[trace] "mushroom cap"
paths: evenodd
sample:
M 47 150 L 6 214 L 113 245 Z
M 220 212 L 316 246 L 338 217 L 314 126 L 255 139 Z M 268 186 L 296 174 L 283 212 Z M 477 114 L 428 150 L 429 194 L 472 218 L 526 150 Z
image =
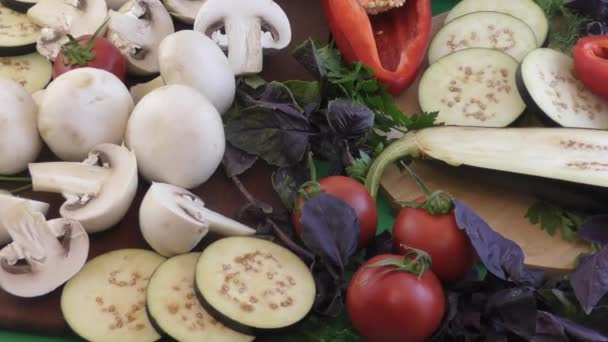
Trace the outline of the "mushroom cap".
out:
M 32 212 L 40 212 L 43 216 L 47 214 L 49 207 L 48 203 L 32 200 L 14 196 L 11 193 L 0 190 L 0 217 L 4 216 L 4 212 L 9 209 L 21 203 L 26 203 Z M 0 246 L 10 242 L 10 236 L 7 230 L 0 220 Z
M 279 50 L 286 48 L 291 41 L 292 32 L 289 20 L 286 14 L 280 6 L 271 0 L 250 0 L 246 1 L 232 0 L 207 0 L 203 5 L 197 15 L 194 25 L 194 30 L 201 32 L 212 38 L 223 49 L 229 49 L 226 38 L 214 32 L 224 27 L 227 20 L 242 21 L 258 18 L 262 27 L 266 32 L 262 34 L 261 41 L 262 47 L 266 49 Z
M 0 250 L 0 286 L 7 292 L 19 297 L 38 297 L 51 292 L 63 284 L 77 273 L 84 265 L 87 259 L 89 250 L 89 238 L 81 224 L 76 221 L 63 219 L 52 220 L 47 222 L 42 214 L 23 210 L 15 210 L 18 206 L 11 209 L 11 212 L 3 217 L 3 224 L 9 228 L 14 242 Z M 29 271 L 10 271 L 11 265 L 16 259 L 26 261 L 29 265 Z M 34 245 L 37 252 L 33 255 L 29 249 L 22 249 L 24 245 Z M 65 238 L 64 234 L 69 234 L 69 239 Z
M 111 144 L 102 144 L 92 149 L 90 154 L 99 156 L 101 164 L 105 164 L 111 170 L 108 176 L 96 197 L 85 204 L 79 205 L 64 203 L 60 209 L 60 215 L 65 218 L 76 220 L 82 223 L 88 233 L 93 233 L 109 229 L 118 223 L 126 214 L 136 194 L 138 182 L 137 163 L 134 153 L 125 147 Z
M 127 60 L 128 71 L 133 74 L 145 76 L 154 74 L 159 72 L 158 57 L 158 46 L 165 37 L 175 32 L 173 22 L 170 15 L 159 0 L 130 0 L 122 6 L 118 12 L 110 10 L 110 18 L 107 35 L 108 39 L 120 50 Z
M 189 86 L 201 92 L 214 106 L 222 114 L 228 111 L 234 100 L 236 88 L 235 76 L 228 60 L 219 47 L 209 38 L 200 32 L 189 30 L 183 30 L 167 36 L 161 43 L 159 49 L 159 61 L 161 76 L 166 84 L 180 84 Z
M 137 104 L 129 120 L 125 139 L 127 144 L 135 153 L 140 172 L 148 181 L 167 183 L 189 189 L 199 186 L 210 178 L 222 161 L 225 148 L 225 138 L 222 120 L 217 110 L 202 94 L 193 88 L 181 85 L 167 85 L 152 91 Z
M 155 251 L 164 256 L 172 256 L 189 252 L 194 248 L 209 231 L 208 225 L 191 216 L 179 203 L 185 200 L 183 196 L 189 197 L 196 201 L 200 201 L 196 196 L 188 191 L 169 184 L 153 183 L 144 197 L 139 212 L 139 221 L 142 234 L 144 238 Z
M 201 7 L 206 0 L 166 0 L 163 2 L 169 13 L 182 22 L 190 25 L 194 24 L 195 18 Z
M 36 159 L 42 147 L 42 143 L 39 135 L 36 121 L 37 111 L 37 107 L 31 95 L 27 92 L 23 86 L 10 79 L 4 78 L 0 78 L 0 101 L 1 105 L 0 114 L 0 175 L 9 175 L 18 173 L 26 169 L 28 164 Z
M 38 127 L 42 137 L 49 147 L 60 159 L 68 161 L 80 161 L 86 158 L 90 150 L 99 144 L 106 143 L 118 144 L 122 143 L 128 119 L 134 105 L 129 91 L 123 83 L 113 74 L 104 70 L 86 67 L 73 70 L 63 74 L 57 78 L 48 86 L 42 99 L 38 119 Z

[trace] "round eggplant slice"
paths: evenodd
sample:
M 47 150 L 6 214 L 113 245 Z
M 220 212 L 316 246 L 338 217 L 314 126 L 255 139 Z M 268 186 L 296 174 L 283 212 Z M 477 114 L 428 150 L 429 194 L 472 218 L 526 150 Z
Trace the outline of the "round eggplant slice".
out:
M 29 20 L 26 15 L 15 11 L 0 4 L 0 56 L 15 56 L 25 54 L 36 51 L 36 43 L 41 33 L 40 28 Z
M 65 319 L 74 332 L 86 340 L 93 341 L 125 342 L 134 341 L 142 342 L 159 340 L 161 336 L 156 332 L 146 314 L 146 290 L 150 277 L 156 268 L 166 259 L 151 251 L 135 249 L 125 249 L 111 252 L 97 257 L 89 261 L 80 272 L 65 285 L 61 298 L 61 309 Z
M 216 241 L 203 251 L 196 266 L 195 285 L 199 299 L 204 308 L 218 320 L 234 330 L 250 335 L 261 334 L 292 326 L 306 316 L 312 307 L 316 292 L 314 280 L 307 266 L 295 255 L 283 247 L 265 240 L 249 237 L 230 237 Z
M 0 3 L 6 7 L 18 12 L 25 13 L 26 13 L 28 9 L 35 5 L 38 1 L 39 0 L 0 0 Z
M 439 59 L 451 53 L 468 48 L 490 48 L 505 52 L 520 62 L 531 51 L 537 47 L 536 37 L 530 27 L 524 22 L 510 15 L 497 12 L 476 12 L 457 18 L 446 25 L 436 34 L 429 48 L 429 63 L 432 64 Z
M 52 65 L 50 61 L 38 53 L 32 53 L 27 55 L 8 57 L 0 57 L 0 77 L 10 78 L 20 84 L 31 94 L 46 87 L 52 77 Z
M 514 58 L 505 53 L 496 50 L 481 48 L 470 48 L 453 53 L 442 58 L 428 68 L 422 77 L 419 87 L 419 99 L 422 110 L 430 112 L 439 111 L 438 122 L 448 125 L 490 127 L 505 127 L 513 123 L 525 110 L 525 104 L 517 90 L 516 81 L 516 73 L 519 64 Z
M 448 23 L 461 16 L 476 12 L 485 11 L 494 11 L 508 14 L 520 19 L 528 25 L 534 32 L 538 46 L 542 46 L 547 39 L 549 28 L 549 24 L 548 20 L 540 6 L 532 0 L 464 0 L 454 7 L 449 13 L 444 23 Z
M 572 58 L 560 52 L 550 49 L 543 48 L 535 50 L 528 54 L 522 63 L 518 72 L 518 84 L 520 91 L 531 105 L 535 108 L 537 113 L 557 124 L 564 127 L 577 128 L 608 129 L 608 101 L 591 93 L 576 77 Z
M 208 314 L 199 303 L 196 297 L 194 287 L 194 279 L 195 269 L 200 253 L 190 253 L 173 257 L 160 265 L 154 273 L 149 282 L 147 289 L 147 310 L 152 322 L 157 329 L 177 341 L 188 342 L 204 341 L 211 342 L 221 342 L 225 341 L 236 342 L 251 342 L 255 337 L 242 334 L 228 328 Z

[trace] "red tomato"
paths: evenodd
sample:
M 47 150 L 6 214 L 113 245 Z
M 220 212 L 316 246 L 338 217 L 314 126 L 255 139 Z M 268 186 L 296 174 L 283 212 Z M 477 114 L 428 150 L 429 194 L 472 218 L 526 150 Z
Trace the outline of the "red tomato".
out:
M 407 253 L 409 247 L 426 251 L 432 258 L 432 270 L 440 280 L 447 283 L 462 280 L 466 274 L 475 264 L 477 260 L 476 253 L 466 233 L 458 227 L 453 213 L 442 215 L 432 215 L 422 208 L 410 208 L 406 207 L 401 209 L 396 219 L 393 231 L 396 251 L 401 254 Z M 416 202 L 422 202 L 425 198 L 420 198 Z
M 577 76 L 590 91 L 602 97 L 608 98 L 608 88 L 606 85 L 608 81 L 608 36 L 589 36 L 579 40 L 573 51 L 575 69 Z
M 57 57 L 54 64 L 53 73 L 54 78 L 56 78 L 60 75 L 76 68 L 89 67 L 106 70 L 117 76 L 120 80 L 124 81 L 126 77 L 126 72 L 127 66 L 126 59 L 122 55 L 119 49 L 106 39 L 102 37 L 96 37 L 90 51 L 92 54 L 92 59 L 83 64 L 75 65 L 69 65 L 70 61 L 70 58 L 65 56 L 63 51 L 60 52 Z M 90 41 L 92 37 L 90 34 L 79 38 L 77 40 L 80 46 L 86 46 Z
M 391 258 L 404 259 L 398 255 L 379 255 L 369 260 L 355 273 L 347 290 L 346 300 L 347 310 L 354 327 L 362 337 L 371 342 L 422 342 L 429 338 L 440 325 L 445 312 L 445 295 L 440 282 L 432 271 L 426 271 L 420 277 L 416 274 L 396 270 L 388 273 L 381 274 L 394 266 L 372 267 L 365 267 L 383 260 Z
M 360 234 L 358 248 L 364 248 L 372 241 L 375 236 L 378 223 L 378 214 L 375 202 L 367 190 L 362 184 L 351 178 L 343 176 L 330 176 L 319 181 L 322 191 L 342 200 L 352 207 L 356 213 L 360 226 Z M 293 220 L 295 231 L 300 235 L 302 234 L 301 215 L 301 209 L 304 203 L 302 199 L 298 199 L 296 205 L 297 209 L 293 215 Z

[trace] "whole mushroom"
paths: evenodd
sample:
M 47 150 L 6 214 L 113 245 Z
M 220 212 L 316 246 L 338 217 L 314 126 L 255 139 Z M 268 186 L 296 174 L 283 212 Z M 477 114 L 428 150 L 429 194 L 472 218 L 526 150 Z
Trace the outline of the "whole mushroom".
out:
M 291 40 L 291 27 L 287 16 L 280 6 L 270 0 L 207 0 L 199 10 L 194 25 L 194 30 L 201 32 L 212 38 L 221 48 L 228 51 L 228 58 L 236 76 L 251 74 L 257 74 L 263 70 L 263 50 L 281 50 L 288 46 Z
M 136 106 L 129 120 L 125 139 L 127 146 L 133 150 L 137 158 L 138 167 L 142 176 L 149 181 L 167 183 L 188 189 L 199 186 L 210 178 L 221 163 L 225 148 L 225 140 L 223 124 L 220 115 L 213 105 L 199 92 L 193 88 L 181 85 L 168 85 L 157 89 L 146 95 Z

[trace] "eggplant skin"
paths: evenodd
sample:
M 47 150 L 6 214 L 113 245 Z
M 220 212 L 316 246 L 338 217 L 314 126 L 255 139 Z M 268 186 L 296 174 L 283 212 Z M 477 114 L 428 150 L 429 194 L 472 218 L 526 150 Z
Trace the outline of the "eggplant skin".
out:
M 562 127 L 542 110 L 534 100 L 531 95 L 526 86 L 523 77 L 522 66 L 521 62 L 517 69 L 515 77 L 516 77 L 516 85 L 521 97 L 526 105 L 526 112 L 529 112 L 538 117 L 544 126 L 549 127 Z
M 19 46 L 0 46 L 0 57 L 10 57 L 19 56 L 31 53 L 36 52 L 36 43 L 31 44 Z
M 175 341 L 175 339 L 162 329 L 154 317 L 149 310 L 148 306 L 147 304 L 145 310 L 148 318 L 152 326 L 161 336 L 161 340 L 168 340 Z
M 35 5 L 35 3 L 21 2 L 23 1 L 13 0 L 0 0 L 0 4 L 8 8 L 21 13 L 26 13 L 29 9 Z

